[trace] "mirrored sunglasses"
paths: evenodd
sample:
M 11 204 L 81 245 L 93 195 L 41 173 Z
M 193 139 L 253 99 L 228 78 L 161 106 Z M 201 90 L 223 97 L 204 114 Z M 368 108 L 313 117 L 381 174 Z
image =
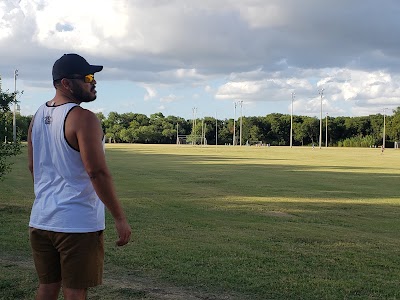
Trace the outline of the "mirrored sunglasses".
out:
M 89 74 L 85 76 L 77 76 L 71 77 L 67 77 L 67 79 L 83 79 L 85 83 L 92 83 L 94 80 L 94 74 Z
M 85 83 L 92 83 L 94 80 L 94 74 L 89 74 L 85 76 L 84 75 L 84 79 L 83 77 Z

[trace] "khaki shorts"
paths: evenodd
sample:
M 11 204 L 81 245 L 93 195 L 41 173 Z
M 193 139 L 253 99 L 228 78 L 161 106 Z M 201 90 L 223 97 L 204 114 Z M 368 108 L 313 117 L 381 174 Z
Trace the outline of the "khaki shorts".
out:
M 62 233 L 54 232 L 32 228 L 30 228 L 30 239 L 36 270 L 41 284 L 45 284 L 54 283 L 62 281 L 63 287 L 79 289 L 91 287 L 102 284 L 102 280 L 104 256 L 104 252 L 103 231 L 87 233 Z

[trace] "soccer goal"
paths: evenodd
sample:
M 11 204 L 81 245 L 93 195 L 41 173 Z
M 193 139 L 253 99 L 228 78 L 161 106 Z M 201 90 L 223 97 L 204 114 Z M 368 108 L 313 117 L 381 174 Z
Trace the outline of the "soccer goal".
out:
M 189 137 L 186 135 L 178 135 L 177 138 L 177 142 L 178 146 L 180 144 L 187 144 L 188 142 L 187 138 Z

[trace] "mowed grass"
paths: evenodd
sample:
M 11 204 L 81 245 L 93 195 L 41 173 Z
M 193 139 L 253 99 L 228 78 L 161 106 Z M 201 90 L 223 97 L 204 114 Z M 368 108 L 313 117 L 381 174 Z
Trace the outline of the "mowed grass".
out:
M 400 299 L 400 191 L 400 150 L 387 149 L 382 155 L 380 149 L 257 147 L 202 147 L 167 145 L 121 145 L 107 145 L 106 153 L 120 199 L 124 206 L 133 229 L 133 242 L 123 248 L 115 248 L 114 243 L 116 236 L 111 217 L 107 214 L 105 283 L 120 281 L 118 285 L 113 284 L 93 289 L 91 299 L 159 299 L 151 292 L 159 286 L 172 286 L 203 299 Z M 0 246 L 2 259 L 0 266 L 0 299 L 31 299 L 36 285 L 35 273 L 29 268 L 30 254 L 27 226 L 33 196 L 32 181 L 26 167 L 26 153 L 16 159 L 13 172 L 0 184 Z M 152 286 L 138 288 L 138 278 Z

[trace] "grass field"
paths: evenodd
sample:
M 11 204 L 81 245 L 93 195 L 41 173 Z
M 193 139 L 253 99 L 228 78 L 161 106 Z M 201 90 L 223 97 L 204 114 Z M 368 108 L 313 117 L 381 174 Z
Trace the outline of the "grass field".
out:
M 168 145 L 107 145 L 106 155 L 121 199 L 133 229 L 133 242 L 123 248 L 113 246 L 116 238 L 111 217 L 107 214 L 105 284 L 90 291 L 89 299 L 349 299 L 400 299 L 400 190 L 400 150 L 388 149 L 382 155 L 379 149 L 256 147 L 199 147 Z M 32 183 L 24 154 L 15 160 L 13 170 L 0 185 L 0 299 L 32 299 L 37 283 L 30 255 L 27 226 L 33 195 Z

